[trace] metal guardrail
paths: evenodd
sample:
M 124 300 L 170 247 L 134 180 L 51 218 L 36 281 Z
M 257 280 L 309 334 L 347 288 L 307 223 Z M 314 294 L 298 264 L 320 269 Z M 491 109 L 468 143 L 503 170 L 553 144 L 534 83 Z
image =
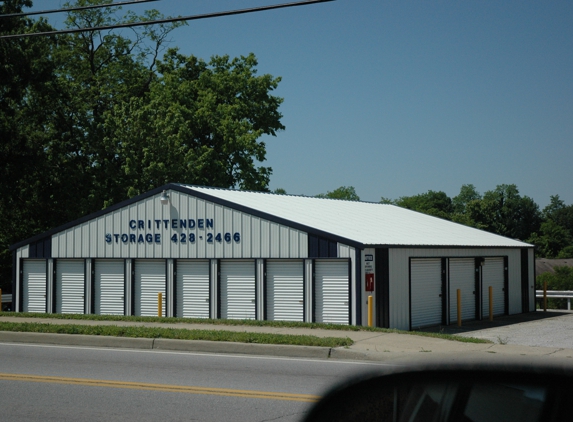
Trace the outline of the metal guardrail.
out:
M 571 311 L 571 298 L 573 298 L 573 291 L 563 291 L 547 290 L 547 298 L 563 298 L 567 299 L 567 309 Z M 544 297 L 544 291 L 542 290 L 536 290 L 536 298 L 539 298 L 543 299 Z
M 12 301 L 12 294 L 2 294 L 2 303 L 11 303 Z

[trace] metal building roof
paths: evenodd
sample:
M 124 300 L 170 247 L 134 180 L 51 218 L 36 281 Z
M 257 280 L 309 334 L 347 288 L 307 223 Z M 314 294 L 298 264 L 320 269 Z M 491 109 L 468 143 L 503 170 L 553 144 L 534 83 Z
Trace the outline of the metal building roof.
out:
M 221 189 L 186 185 L 178 185 L 184 191 L 195 192 L 205 196 L 236 204 L 247 209 L 268 214 L 298 225 L 309 227 L 366 245 L 411 246 L 498 247 L 532 247 L 532 245 L 442 219 L 392 205 L 383 204 L 289 195 L 282 195 L 267 193 Z

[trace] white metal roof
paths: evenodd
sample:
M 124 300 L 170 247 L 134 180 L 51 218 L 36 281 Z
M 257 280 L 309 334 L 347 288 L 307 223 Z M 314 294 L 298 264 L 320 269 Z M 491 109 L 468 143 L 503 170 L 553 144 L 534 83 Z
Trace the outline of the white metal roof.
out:
M 532 245 L 438 218 L 392 205 L 373 203 L 266 193 L 180 185 L 184 188 L 284 219 L 294 223 L 310 227 L 366 245 L 437 246 L 504 247 L 531 247 Z

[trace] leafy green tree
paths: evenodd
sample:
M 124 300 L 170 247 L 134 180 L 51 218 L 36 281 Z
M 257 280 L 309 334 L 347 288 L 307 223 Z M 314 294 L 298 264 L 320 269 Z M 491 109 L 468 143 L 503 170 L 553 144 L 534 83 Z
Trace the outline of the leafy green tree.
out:
M 543 289 L 544 283 L 547 282 L 547 290 L 556 290 L 560 291 L 567 290 L 573 290 L 573 267 L 565 266 L 555 266 L 553 274 L 552 272 L 548 272 L 541 274 L 536 277 L 536 289 L 540 290 Z M 556 309 L 565 309 L 566 303 L 566 299 L 550 299 L 548 301 L 548 307 Z
M 283 188 L 278 188 L 273 191 L 274 194 L 286 195 L 287 193 L 287 191 Z
M 12 260 L 8 248 L 10 244 L 46 228 L 45 211 L 37 205 L 48 196 L 44 190 L 45 176 L 50 169 L 44 155 L 44 147 L 46 140 L 45 128 L 48 122 L 46 110 L 51 110 L 51 87 L 55 78 L 53 65 L 50 56 L 55 46 L 54 39 L 49 37 L 44 39 L 30 38 L 0 39 L 0 286 L 6 293 L 10 287 Z M 0 31 L 1 35 L 51 30 L 50 26 L 43 20 L 34 21 L 25 17 L 5 17 L 0 19 Z M 24 7 L 31 7 L 32 2 L 28 0 L 5 0 L 0 5 L 0 14 L 21 13 Z
M 452 199 L 448 197 L 447 194 L 441 191 L 434 191 L 430 190 L 426 193 L 410 196 L 401 197 L 395 201 L 396 205 L 409 209 L 431 215 L 441 218 L 450 220 L 453 209 Z
M 547 220 L 541 224 L 539 233 L 534 233 L 527 241 L 534 244 L 538 247 L 538 255 L 547 258 L 556 258 L 563 249 L 572 244 L 573 239 L 567 230 L 552 220 Z
M 11 262 L 8 245 L 168 182 L 177 182 L 267 191 L 271 169 L 258 164 L 265 160 L 266 148 L 260 138 L 284 129 L 278 109 L 283 99 L 270 94 L 281 80 L 268 75 L 256 75 L 257 62 L 254 55 L 233 59 L 226 56 L 213 58 L 208 62 L 169 51 L 161 62 L 167 35 L 179 24 L 147 26 L 139 29 L 91 31 L 53 37 L 23 38 L 0 42 L 0 284 L 11 279 Z M 71 12 L 66 21 L 68 27 L 93 27 L 135 20 L 148 20 L 160 17 L 157 11 L 147 12 L 142 16 L 127 14 L 117 19 L 116 9 L 100 8 Z M 17 33 L 50 29 L 45 21 L 19 17 L 0 19 L 0 34 Z M 32 5 L 30 0 L 7 0 L 0 3 L 0 13 L 14 13 Z M 77 0 L 79 6 L 103 3 L 99 0 Z
M 356 192 L 354 187 L 350 186 L 342 186 L 332 191 L 329 191 L 325 194 L 319 194 L 315 196 L 318 198 L 323 198 L 338 199 L 354 201 L 360 201 L 360 199 Z
M 459 214 L 465 214 L 467 206 L 471 201 L 481 200 L 481 194 L 478 192 L 473 184 L 467 184 L 462 186 L 458 195 L 452 198 L 452 202 L 453 212 Z
M 122 141 L 116 150 L 120 161 L 120 180 L 127 196 L 133 196 L 169 181 L 223 187 L 235 187 L 252 190 L 268 190 L 271 168 L 256 165 L 265 160 L 266 144 L 258 139 L 263 135 L 274 135 L 284 127 L 280 122 L 281 115 L 277 110 L 283 99 L 270 95 L 281 80 L 270 75 L 256 76 L 257 61 L 254 55 L 232 59 L 227 56 L 213 58 L 207 63 L 193 56 L 186 57 L 171 49 L 158 66 L 158 78 L 151 83 L 149 92 L 144 97 L 133 97 L 130 101 L 116 107 L 109 113 L 106 124 L 114 138 L 106 138 L 106 143 L 113 145 L 116 138 Z
M 470 201 L 466 206 L 466 213 L 476 224 L 488 231 L 511 238 L 524 240 L 529 238 L 532 234 L 538 230 L 542 221 L 542 217 L 537 204 L 529 197 L 520 195 L 516 185 L 507 185 L 498 185 L 495 190 L 485 192 L 482 199 Z

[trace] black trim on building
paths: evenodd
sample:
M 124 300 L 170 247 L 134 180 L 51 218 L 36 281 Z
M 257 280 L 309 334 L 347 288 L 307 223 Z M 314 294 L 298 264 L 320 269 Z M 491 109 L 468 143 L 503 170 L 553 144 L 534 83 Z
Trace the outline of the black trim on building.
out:
M 504 315 L 509 315 L 509 278 L 508 265 L 509 263 L 508 256 L 503 256 L 504 262 Z
M 255 320 L 258 320 L 261 312 L 261 309 L 259 309 L 259 294 L 261 294 L 264 292 L 258 292 L 257 286 L 261 284 L 260 282 L 259 284 L 259 278 L 260 276 L 258 270 L 258 259 L 254 259 L 254 271 L 255 279 L 254 284 L 255 284 L 254 288 L 255 304 L 255 313 L 254 311 L 255 316 Z M 264 300 L 264 294 L 263 296 L 263 302 Z
M 24 298 L 23 281 L 24 277 L 23 276 L 23 258 L 20 258 L 19 261 L 20 265 L 19 268 L 18 281 L 17 281 L 19 285 L 18 292 L 18 296 L 17 298 L 19 306 L 19 308 L 18 306 L 19 312 L 24 312 L 23 307 L 23 296 Z M 13 306 L 15 303 L 14 299 L 16 299 L 13 295 Z M 46 267 L 45 271 L 47 274 L 47 260 L 46 263 Z
M 378 311 L 376 317 L 376 326 L 378 327 L 389 328 L 390 319 L 389 306 L 389 248 L 375 248 L 375 294 Z M 361 282 L 357 284 L 361 287 Z
M 51 312 L 50 310 L 49 313 L 56 313 L 57 307 L 57 273 L 57 259 L 53 259 L 52 280 L 52 287 L 51 291 L 52 295 Z M 49 284 L 49 280 L 47 280 L 48 285 Z M 48 294 L 49 290 L 47 290 Z
M 316 282 L 315 265 L 315 261 L 313 258 L 311 261 L 311 271 L 312 277 L 311 284 L 313 293 L 312 298 L 312 315 L 311 322 L 316 322 L 316 297 L 317 291 Z
M 442 325 L 447 325 L 448 319 L 448 300 L 449 296 L 448 285 L 448 276 L 447 272 L 448 264 L 447 258 L 441 258 L 441 281 L 442 313 Z
M 337 242 L 321 237 L 315 235 L 309 234 L 308 237 L 308 258 L 338 258 L 338 249 Z
M 308 298 L 307 283 L 306 266 L 306 262 L 303 258 L 302 263 L 303 285 L 303 322 L 307 322 L 307 304 Z
M 130 279 L 131 287 L 131 306 L 130 315 L 133 316 L 135 315 L 135 282 L 135 264 L 136 260 L 135 259 L 131 259 L 131 281 Z
M 267 304 L 268 302 L 268 289 L 267 282 L 268 284 L 267 273 L 267 260 L 263 258 L 263 270 L 262 295 L 263 299 L 262 308 L 263 320 L 267 320 L 268 318 Z M 256 293 L 256 288 L 255 291 Z
M 221 260 L 217 258 L 216 262 L 217 268 L 217 281 L 216 279 L 217 287 L 217 308 L 216 317 L 217 319 L 221 319 Z
M 179 292 L 178 293 L 177 282 L 177 259 L 173 259 L 173 273 L 172 285 L 173 307 L 173 317 L 177 317 L 177 299 Z
M 362 323 L 362 287 L 361 282 L 362 278 L 361 269 L 361 250 L 355 250 L 355 257 L 354 261 L 355 269 L 355 279 L 353 282 L 355 286 L 356 292 L 355 304 L 356 314 L 356 325 L 361 327 Z
M 482 257 L 476 257 L 474 260 L 474 271 L 475 283 L 474 287 L 475 303 L 475 319 L 479 321 L 482 317 L 482 264 L 486 259 Z
M 352 293 L 352 282 L 353 284 L 352 275 L 352 261 L 349 257 L 348 262 L 348 302 L 349 306 L 348 308 L 349 312 L 348 313 L 348 325 L 352 325 L 352 317 L 353 305 L 351 291 Z
M 526 313 L 529 312 L 529 270 L 529 263 L 528 248 L 521 248 L 521 285 L 522 307 L 522 313 Z
M 90 269 L 91 274 L 90 277 L 90 314 L 95 314 L 95 259 L 90 259 L 90 264 L 91 262 Z M 86 280 L 86 285 L 87 283 L 87 278 Z M 87 264 L 87 259 L 86 262 Z M 87 290 L 87 285 L 86 288 Z

